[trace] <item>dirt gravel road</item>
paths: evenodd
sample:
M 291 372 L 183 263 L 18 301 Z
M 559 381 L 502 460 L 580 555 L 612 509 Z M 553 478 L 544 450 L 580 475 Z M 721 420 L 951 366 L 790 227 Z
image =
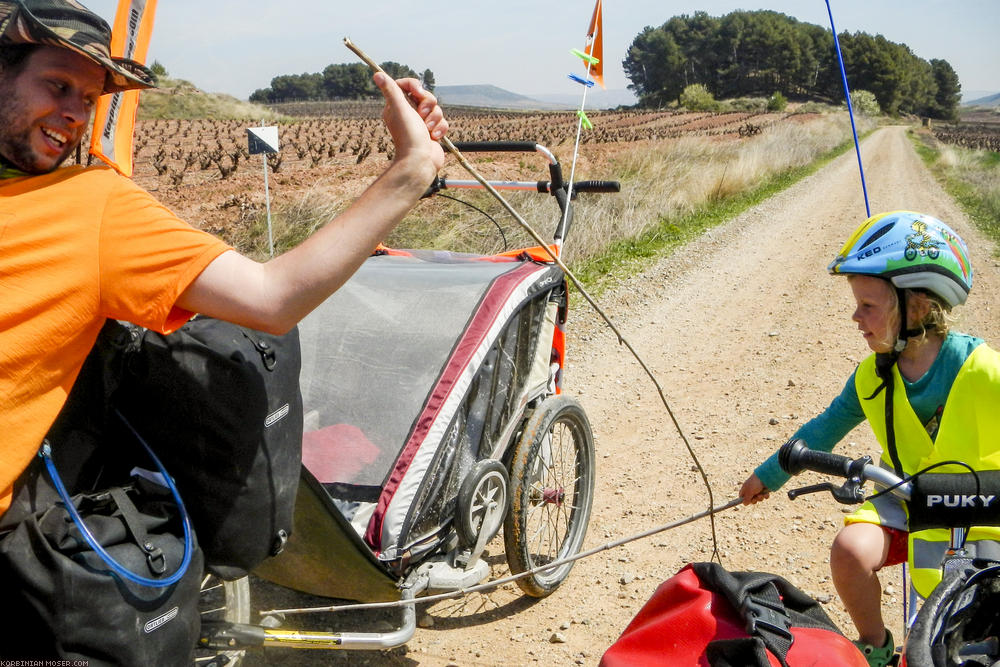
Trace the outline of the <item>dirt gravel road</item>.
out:
M 733 497 L 750 471 L 839 392 L 852 369 L 869 352 L 850 317 L 851 300 L 846 281 L 829 277 L 825 268 L 849 233 L 866 217 L 855 154 L 851 153 L 604 294 L 602 305 L 654 372 L 711 482 L 716 506 Z M 417 608 L 421 626 L 406 647 L 383 653 L 344 654 L 298 651 L 251 653 L 248 665 L 307 665 L 340 664 L 459 666 L 595 664 L 659 584 L 687 563 L 712 558 L 710 521 L 703 520 L 580 560 L 558 592 L 543 600 L 525 599 L 514 586 Z M 586 549 L 687 517 L 710 506 L 706 489 L 647 376 L 579 298 L 571 307 L 567 393 L 581 400 L 594 427 L 597 455 L 597 484 Z M 820 600 L 846 633 L 851 627 L 829 579 L 828 548 L 844 514 L 828 496 L 813 495 L 791 502 L 780 492 L 763 504 L 725 511 L 716 518 L 719 553 L 727 569 L 777 572 Z M 1000 301 L 1000 265 L 993 251 L 921 164 L 901 126 L 877 130 L 861 145 L 872 212 L 906 208 L 930 213 L 950 223 L 970 244 L 976 282 L 968 305 L 957 310 L 959 329 L 1000 344 L 1000 319 L 991 308 Z M 901 576 L 895 567 L 883 577 L 885 613 L 898 637 L 901 623 Z M 837 450 L 850 456 L 878 451 L 868 426 L 860 426 Z M 507 574 L 500 539 L 489 546 L 494 578 Z M 819 477 L 803 476 L 802 484 L 818 481 Z

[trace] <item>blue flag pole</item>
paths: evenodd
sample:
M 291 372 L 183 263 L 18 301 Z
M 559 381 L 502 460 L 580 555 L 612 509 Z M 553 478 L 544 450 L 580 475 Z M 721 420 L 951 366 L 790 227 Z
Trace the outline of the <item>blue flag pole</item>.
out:
M 826 0 L 827 7 L 839 66 L 841 74 L 843 87 L 850 119 L 853 137 L 855 145 L 858 164 L 862 188 L 866 211 L 866 219 L 871 217 L 870 209 L 860 150 L 859 140 L 856 128 L 849 88 L 847 80 L 844 62 L 842 54 L 829 0 Z

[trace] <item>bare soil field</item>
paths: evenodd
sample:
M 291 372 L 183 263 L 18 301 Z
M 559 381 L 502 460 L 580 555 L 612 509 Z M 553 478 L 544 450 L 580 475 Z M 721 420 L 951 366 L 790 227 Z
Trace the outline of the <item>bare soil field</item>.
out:
M 827 405 L 868 350 L 850 317 L 852 307 L 847 282 L 827 276 L 826 266 L 849 233 L 866 217 L 855 156 L 853 152 L 613 288 L 601 297 L 605 309 L 653 370 L 711 482 L 716 506 L 733 497 L 746 476 L 802 423 Z M 249 665 L 314 665 L 339 664 L 460 666 L 596 664 L 657 586 L 685 564 L 713 558 L 712 527 L 707 519 L 602 552 L 577 563 L 568 580 L 552 596 L 539 600 L 523 597 L 514 585 L 449 601 L 418 605 L 419 630 L 406 647 L 379 653 L 251 651 Z M 585 549 L 662 526 L 708 508 L 708 493 L 651 383 L 605 325 L 577 298 L 569 322 L 567 393 L 581 400 L 594 427 L 598 463 L 596 493 Z M 777 572 L 818 599 L 846 634 L 854 634 L 829 578 L 828 548 L 842 521 L 843 509 L 827 496 L 813 495 L 790 502 L 781 491 L 762 504 L 720 512 L 715 523 L 719 558 L 728 569 Z M 919 161 L 901 126 L 878 130 L 861 145 L 872 212 L 906 208 L 930 213 L 950 223 L 970 244 L 976 282 L 967 306 L 957 310 L 957 329 L 1000 342 L 1000 318 L 992 309 L 1000 298 L 1000 266 L 993 245 L 985 242 Z M 884 612 L 896 637 L 901 635 L 901 573 L 894 567 L 882 575 Z M 385 629 L 383 615 L 326 616 L 317 627 Z M 253 595 L 267 603 L 292 606 L 323 603 L 254 582 Z M 877 442 L 864 424 L 849 435 L 838 451 L 854 456 L 877 452 Z M 507 575 L 501 538 L 488 548 L 494 579 Z M 802 486 L 820 479 L 808 474 L 791 483 Z
M 143 120 L 136 125 L 134 180 L 187 221 L 230 240 L 232 228 L 265 211 L 264 156 L 248 154 L 246 130 L 252 123 L 227 120 Z M 380 105 L 361 102 L 349 116 L 305 118 L 278 125 L 281 152 L 271 158 L 268 181 L 272 206 L 294 203 L 307 192 L 336 201 L 351 201 L 384 169 L 391 156 L 391 141 L 380 119 Z M 590 116 L 596 128 L 581 135 L 584 143 L 576 175 L 578 179 L 610 178 L 609 162 L 626 151 L 640 152 L 656 142 L 684 136 L 704 136 L 718 142 L 737 141 L 779 123 L 807 123 L 819 114 L 764 113 L 760 112 L 699 113 L 676 111 L 593 111 Z M 572 157 L 577 117 L 572 113 L 544 113 L 486 112 L 480 109 L 455 112 L 449 137 L 455 142 L 504 140 L 538 142 L 552 150 L 567 167 Z M 484 176 L 497 179 L 548 179 L 545 160 L 519 154 L 469 154 L 470 161 L 483 167 Z M 447 166 L 452 177 L 467 178 L 456 163 Z M 334 110 L 346 114 L 346 107 Z

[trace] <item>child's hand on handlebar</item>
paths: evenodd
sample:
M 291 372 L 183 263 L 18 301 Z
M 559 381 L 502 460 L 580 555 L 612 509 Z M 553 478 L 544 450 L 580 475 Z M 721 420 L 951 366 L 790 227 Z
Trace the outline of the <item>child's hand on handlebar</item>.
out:
M 756 474 L 751 474 L 743 484 L 738 494 L 743 500 L 743 505 L 751 505 L 769 498 L 770 492 L 763 484 Z

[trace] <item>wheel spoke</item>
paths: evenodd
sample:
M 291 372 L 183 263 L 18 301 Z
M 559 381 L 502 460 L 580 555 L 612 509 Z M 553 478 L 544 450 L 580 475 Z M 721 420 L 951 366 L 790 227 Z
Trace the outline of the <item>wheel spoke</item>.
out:
M 509 516 L 509 529 L 505 533 L 508 561 L 514 571 L 539 568 L 539 572 L 517 583 L 529 595 L 543 597 L 556 589 L 572 567 L 572 563 L 546 568 L 548 564 L 575 553 L 582 545 L 589 516 L 593 483 L 593 442 L 586 416 L 577 402 L 567 397 L 557 396 L 548 398 L 535 408 L 532 419 L 517 447 L 515 459 L 521 462 L 512 469 L 512 482 L 519 501 L 515 506 L 517 513 Z

